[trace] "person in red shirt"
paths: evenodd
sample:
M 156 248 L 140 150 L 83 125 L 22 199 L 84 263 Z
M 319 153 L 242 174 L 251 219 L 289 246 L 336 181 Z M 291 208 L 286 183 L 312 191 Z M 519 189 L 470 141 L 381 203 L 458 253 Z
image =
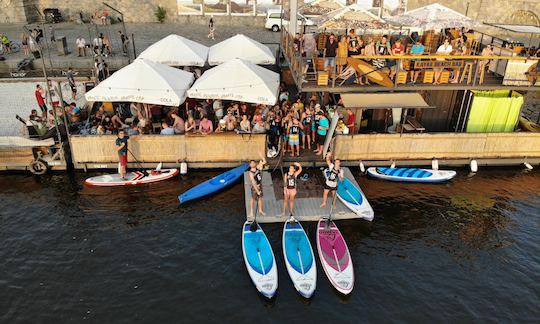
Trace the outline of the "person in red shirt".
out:
M 354 133 L 355 129 L 355 121 L 356 117 L 354 113 L 351 108 L 347 108 L 346 110 L 347 114 L 346 125 L 347 126 L 349 130 L 349 134 L 352 135 L 356 133 Z
M 47 115 L 47 107 L 45 103 L 45 96 L 44 98 L 45 92 L 39 84 L 37 85 L 36 86 L 35 95 L 37 103 L 42 112 L 42 118 L 45 119 L 46 119 Z
M 391 54 L 396 56 L 400 56 L 405 54 L 405 48 L 400 39 L 399 40 L 398 38 L 392 47 Z M 395 69 L 391 69 L 390 76 L 391 80 L 392 78 L 392 81 L 397 72 L 401 67 L 402 62 L 398 61 L 395 65 Z

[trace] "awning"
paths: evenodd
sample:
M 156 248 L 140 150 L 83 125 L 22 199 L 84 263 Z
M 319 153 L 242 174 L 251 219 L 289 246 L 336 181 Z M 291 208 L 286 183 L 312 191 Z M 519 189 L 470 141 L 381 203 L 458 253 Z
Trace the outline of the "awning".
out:
M 520 33 L 536 34 L 540 34 L 540 27 L 532 25 L 523 25 L 505 24 L 487 23 L 483 23 L 490 26 L 496 27 L 513 32 Z
M 435 108 L 434 106 L 430 106 L 419 93 L 395 93 L 373 94 L 341 94 L 342 101 L 345 108 L 381 109 L 398 108 L 411 108 L 415 109 L 428 108 Z

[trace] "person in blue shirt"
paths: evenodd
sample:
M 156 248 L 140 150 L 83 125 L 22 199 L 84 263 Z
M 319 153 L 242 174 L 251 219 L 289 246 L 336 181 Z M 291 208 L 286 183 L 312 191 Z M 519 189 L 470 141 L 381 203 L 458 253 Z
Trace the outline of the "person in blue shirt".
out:
M 318 127 L 316 135 L 317 139 L 317 147 L 316 152 L 315 150 L 316 155 L 322 155 L 325 141 L 326 137 L 329 127 L 329 121 L 321 110 L 317 113 L 319 116 Z
M 415 84 L 419 75 L 420 71 L 421 70 L 414 67 L 415 62 L 421 61 L 418 59 L 411 59 L 410 64 L 410 74 L 411 84 Z M 415 43 L 411 48 L 411 55 L 423 55 L 425 48 L 424 46 L 418 38 Z
M 175 129 L 169 126 L 167 123 L 163 122 L 162 125 L 162 129 L 160 133 L 162 135 L 175 135 Z

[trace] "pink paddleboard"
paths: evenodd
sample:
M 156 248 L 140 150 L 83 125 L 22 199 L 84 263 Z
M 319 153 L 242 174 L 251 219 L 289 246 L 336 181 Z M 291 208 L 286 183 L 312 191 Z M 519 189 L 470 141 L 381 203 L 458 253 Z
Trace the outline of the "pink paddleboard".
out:
M 327 219 L 324 218 L 318 221 L 317 232 L 317 245 L 319 257 L 323 268 L 330 282 L 337 290 L 343 294 L 349 294 L 352 290 L 354 286 L 354 273 L 352 261 L 347 245 L 341 233 L 333 221 L 329 221 L 329 225 L 327 228 Z

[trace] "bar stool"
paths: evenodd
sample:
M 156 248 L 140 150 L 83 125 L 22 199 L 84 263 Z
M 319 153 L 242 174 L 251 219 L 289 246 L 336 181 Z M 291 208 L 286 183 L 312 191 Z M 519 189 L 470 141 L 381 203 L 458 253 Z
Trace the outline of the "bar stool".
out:
M 423 81 L 423 83 L 433 83 L 434 79 L 434 71 L 432 70 L 424 70 Z
M 443 70 L 441 73 L 439 80 L 440 85 L 441 84 L 445 84 L 449 83 L 450 75 L 450 71 L 446 70 Z
M 397 77 L 396 83 L 399 84 L 405 84 L 407 81 L 407 77 L 409 73 L 406 71 L 399 71 L 397 74 L 396 79 Z
M 473 69 L 474 63 L 472 62 L 466 62 L 464 68 L 463 72 L 460 78 L 460 82 L 461 84 L 464 80 L 466 75 L 467 75 L 467 84 L 471 84 L 473 75 Z

